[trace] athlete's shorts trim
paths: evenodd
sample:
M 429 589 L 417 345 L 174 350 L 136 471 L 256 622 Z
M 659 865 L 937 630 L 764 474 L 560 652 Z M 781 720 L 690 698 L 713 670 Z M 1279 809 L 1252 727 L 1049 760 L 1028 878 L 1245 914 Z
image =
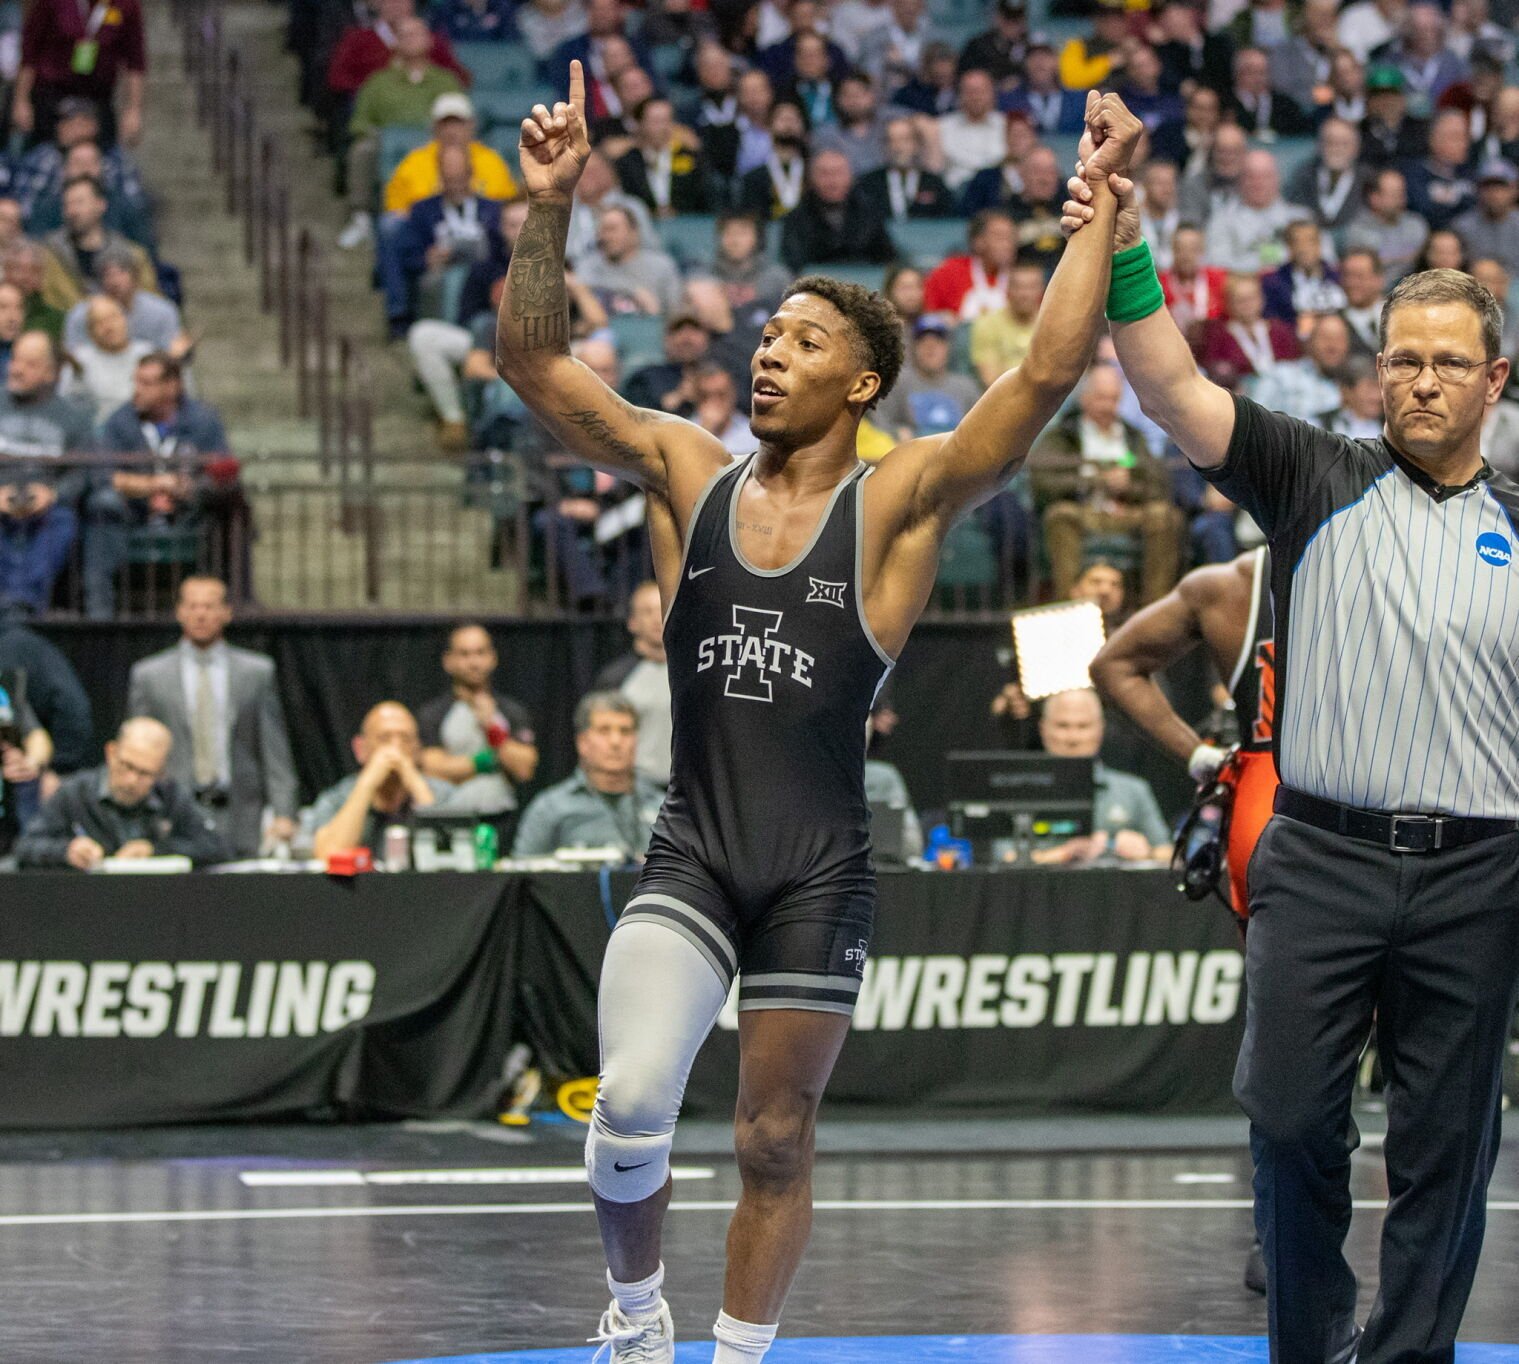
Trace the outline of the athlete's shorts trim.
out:
M 692 906 L 671 896 L 647 891 L 629 901 L 619 922 L 653 922 L 670 928 L 684 936 L 702 953 L 724 984 L 730 986 L 737 972 L 737 950 L 711 919 Z
M 852 1014 L 861 985 L 859 977 L 798 972 L 744 973 L 740 978 L 739 1011 L 766 1009 L 797 1009 Z

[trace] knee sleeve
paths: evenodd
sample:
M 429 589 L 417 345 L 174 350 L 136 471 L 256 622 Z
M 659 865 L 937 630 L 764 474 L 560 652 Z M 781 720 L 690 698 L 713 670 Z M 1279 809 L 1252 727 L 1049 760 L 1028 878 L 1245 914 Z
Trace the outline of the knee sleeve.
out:
M 634 1203 L 647 1199 L 663 1188 L 669 1175 L 673 1130 L 658 1134 L 630 1136 L 609 1130 L 599 1111 L 593 1113 L 585 1150 L 585 1159 L 590 1185 L 597 1195 L 609 1202 Z
M 657 924 L 635 922 L 622 924 L 612 935 L 603 966 L 599 1005 L 602 1064 L 599 1089 L 586 1146 L 586 1165 L 592 1188 L 602 1199 L 622 1203 L 639 1202 L 664 1187 L 673 1133 L 690 1068 L 725 1001 L 728 989 L 700 951 L 681 934 Z

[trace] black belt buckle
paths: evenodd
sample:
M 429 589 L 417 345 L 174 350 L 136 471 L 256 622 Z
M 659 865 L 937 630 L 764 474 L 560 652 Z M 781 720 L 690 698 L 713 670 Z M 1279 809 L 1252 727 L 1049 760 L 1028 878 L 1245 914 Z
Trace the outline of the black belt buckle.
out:
M 1418 814 L 1390 816 L 1388 847 L 1393 853 L 1424 853 L 1441 850 L 1443 843 L 1443 829 L 1449 821 L 1443 817 Z M 1400 839 L 1400 834 L 1403 829 L 1413 830 L 1432 831 L 1432 837 L 1422 837 L 1408 843 Z

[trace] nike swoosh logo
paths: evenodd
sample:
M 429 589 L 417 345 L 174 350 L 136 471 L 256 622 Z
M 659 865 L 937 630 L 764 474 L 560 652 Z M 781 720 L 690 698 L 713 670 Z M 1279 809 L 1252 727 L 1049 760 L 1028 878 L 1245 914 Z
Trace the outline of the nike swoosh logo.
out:
M 614 1170 L 619 1173 L 630 1172 L 647 1166 L 650 1162 L 644 1162 L 639 1164 L 624 1166 L 614 1160 Z
M 713 571 L 716 565 L 710 565 L 699 570 L 692 567 L 688 569 L 688 580 L 693 580 L 703 574 Z

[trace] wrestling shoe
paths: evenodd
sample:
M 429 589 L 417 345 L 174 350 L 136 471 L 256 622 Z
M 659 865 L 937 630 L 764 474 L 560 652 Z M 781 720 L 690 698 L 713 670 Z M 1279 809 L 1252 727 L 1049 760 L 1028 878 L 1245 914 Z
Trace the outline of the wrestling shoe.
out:
M 672 1318 L 668 1305 L 662 1302 L 657 1316 L 640 1324 L 634 1324 L 614 1301 L 601 1319 L 597 1336 L 590 1338 L 589 1342 L 600 1346 L 591 1364 L 600 1364 L 605 1359 L 608 1364 L 674 1364 L 674 1335 Z

